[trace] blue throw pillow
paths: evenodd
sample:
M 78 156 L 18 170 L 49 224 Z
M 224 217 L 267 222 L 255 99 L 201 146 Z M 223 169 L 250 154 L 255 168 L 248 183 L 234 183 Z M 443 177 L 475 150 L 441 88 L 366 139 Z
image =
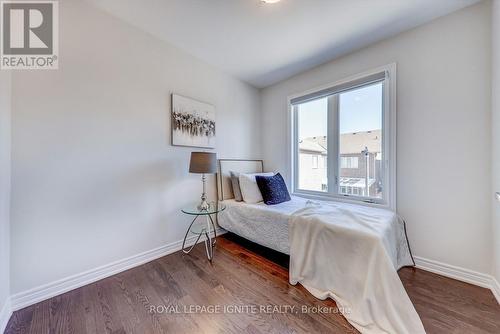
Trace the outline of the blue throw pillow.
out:
M 279 172 L 273 176 L 255 176 L 257 184 L 263 197 L 264 203 L 268 205 L 272 205 L 282 203 L 291 200 L 290 196 L 283 178 Z

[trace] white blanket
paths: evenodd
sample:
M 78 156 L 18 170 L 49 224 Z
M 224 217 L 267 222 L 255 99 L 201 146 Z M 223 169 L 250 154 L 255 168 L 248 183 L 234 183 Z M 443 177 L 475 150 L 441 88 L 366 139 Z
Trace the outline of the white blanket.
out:
M 395 214 L 387 210 L 346 204 L 311 203 L 304 208 L 296 211 L 289 220 L 290 256 L 290 283 L 294 285 L 300 283 L 317 298 L 322 299 L 330 298 L 334 299 L 347 320 L 362 333 L 377 333 L 412 334 L 425 333 L 422 323 L 399 278 L 397 271 L 400 267 L 413 264 L 405 234 L 403 221 Z

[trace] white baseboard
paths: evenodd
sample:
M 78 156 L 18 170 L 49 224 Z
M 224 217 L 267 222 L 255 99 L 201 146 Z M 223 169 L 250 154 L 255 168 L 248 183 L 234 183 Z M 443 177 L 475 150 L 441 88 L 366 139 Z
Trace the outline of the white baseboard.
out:
M 182 240 L 174 242 L 121 260 L 120 260 L 65 278 L 25 291 L 12 295 L 10 302 L 11 310 L 15 311 L 64 293 L 114 275 L 164 256 L 181 250 L 182 246 Z M 195 242 L 196 236 L 193 236 L 187 239 L 186 245 L 191 245 Z M 217 230 L 218 236 L 226 232 L 221 228 Z M 201 238 L 199 242 L 203 242 Z
M 4 333 L 5 330 L 9 320 L 12 315 L 13 310 L 12 309 L 11 305 L 10 298 L 7 298 L 3 306 L 1 307 L 0 312 L 0 333 Z
M 417 268 L 438 274 L 447 277 L 482 287 L 490 289 L 500 305 L 500 286 L 494 277 L 490 275 L 481 273 L 471 270 L 451 265 L 436 261 L 423 258 L 422 257 L 414 256 L 415 263 Z
M 499 304 L 500 304 L 500 284 L 493 276 L 492 278 L 492 285 L 491 290 L 496 298 Z
M 477 272 L 467 269 L 455 266 L 432 260 L 427 259 L 416 256 L 414 258 L 417 268 L 421 269 L 438 274 L 444 276 L 462 281 L 468 283 L 476 285 L 487 288 L 491 287 L 491 277 L 492 276 Z

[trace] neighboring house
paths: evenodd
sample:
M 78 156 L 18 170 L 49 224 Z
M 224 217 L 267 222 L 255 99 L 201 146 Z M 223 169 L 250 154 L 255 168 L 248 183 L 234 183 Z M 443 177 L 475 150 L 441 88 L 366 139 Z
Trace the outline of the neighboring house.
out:
M 349 195 L 354 195 L 376 197 L 381 196 L 382 175 L 381 170 L 381 130 L 375 130 L 363 132 L 341 134 L 339 146 L 340 154 L 340 166 L 339 193 Z M 311 137 L 303 139 L 299 144 L 300 160 L 300 168 L 299 187 L 302 189 L 322 191 L 327 191 L 327 140 L 325 136 L 319 137 Z
M 299 143 L 300 157 L 299 163 L 300 165 L 299 188 L 303 189 L 319 191 L 327 191 L 327 151 L 326 146 L 323 146 L 315 141 L 316 137 L 311 138 L 307 138 Z

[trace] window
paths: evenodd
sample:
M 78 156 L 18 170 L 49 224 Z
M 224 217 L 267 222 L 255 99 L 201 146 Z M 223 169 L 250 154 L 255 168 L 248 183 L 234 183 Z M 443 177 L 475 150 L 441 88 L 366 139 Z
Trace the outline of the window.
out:
M 293 189 L 295 193 L 340 197 L 387 205 L 393 207 L 395 200 L 395 157 L 394 129 L 390 129 L 395 122 L 393 107 L 393 98 L 395 83 L 390 80 L 396 74 L 394 65 L 332 85 L 314 92 L 301 95 L 290 99 L 290 109 L 292 113 L 292 151 Z
M 318 154 L 327 155 L 326 143 L 327 139 L 327 98 L 322 99 L 316 99 L 310 102 L 303 103 L 297 106 L 296 114 L 298 121 L 303 126 L 299 126 L 297 139 L 300 150 L 300 154 L 297 160 L 298 168 L 302 171 L 298 176 L 298 184 L 300 189 L 312 191 L 326 192 L 328 187 L 327 184 L 327 168 L 318 169 Z
M 317 169 L 318 167 L 318 156 L 316 155 L 312 155 L 312 167 L 313 169 Z
M 341 168 L 353 168 L 357 169 L 358 167 L 358 157 L 351 157 L 341 156 Z

